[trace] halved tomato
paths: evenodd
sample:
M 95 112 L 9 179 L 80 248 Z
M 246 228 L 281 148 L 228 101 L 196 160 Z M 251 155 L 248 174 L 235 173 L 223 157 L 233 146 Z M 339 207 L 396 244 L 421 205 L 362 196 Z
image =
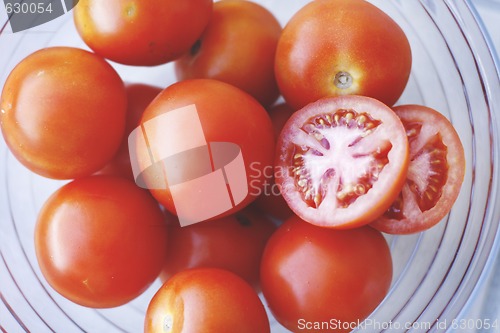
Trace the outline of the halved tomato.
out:
M 398 116 L 386 105 L 372 98 L 350 95 L 322 99 L 303 108 L 292 115 L 285 125 L 278 140 L 275 167 L 275 178 L 283 196 L 293 211 L 304 220 L 316 225 L 337 228 L 351 228 L 370 223 L 384 213 L 396 198 L 405 181 L 408 163 L 408 143 L 405 130 Z
M 406 129 L 410 147 L 410 160 L 407 178 L 402 190 L 392 206 L 378 219 L 370 225 L 381 231 L 392 234 L 408 234 L 423 231 L 435 225 L 445 217 L 451 209 L 459 194 L 465 173 L 465 159 L 463 146 L 457 133 L 453 126 L 447 118 L 437 111 L 428 107 L 417 105 L 396 106 L 394 110 L 401 119 Z

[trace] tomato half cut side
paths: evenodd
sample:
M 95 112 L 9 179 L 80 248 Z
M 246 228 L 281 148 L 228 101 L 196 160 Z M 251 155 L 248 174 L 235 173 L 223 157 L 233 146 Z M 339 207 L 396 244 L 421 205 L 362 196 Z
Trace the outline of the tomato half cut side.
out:
M 395 111 L 401 119 L 406 129 L 410 147 L 410 159 L 407 179 L 397 199 L 385 213 L 371 225 L 382 232 L 393 234 L 410 234 L 426 230 L 437 224 L 449 213 L 459 194 L 465 173 L 465 159 L 464 150 L 458 134 L 449 120 L 439 112 L 428 107 L 416 105 L 395 106 Z
M 398 116 L 387 105 L 368 97 L 349 95 L 322 99 L 303 108 L 292 115 L 285 125 L 278 139 L 275 167 L 276 182 L 289 206 L 302 219 L 316 225 L 335 228 L 350 228 L 368 224 L 385 212 L 396 198 L 402 187 L 406 178 L 409 150 L 405 130 Z

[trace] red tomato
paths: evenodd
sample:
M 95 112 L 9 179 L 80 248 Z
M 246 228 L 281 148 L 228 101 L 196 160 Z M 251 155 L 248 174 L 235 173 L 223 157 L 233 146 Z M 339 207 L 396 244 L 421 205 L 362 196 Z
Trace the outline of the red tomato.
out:
M 393 105 L 401 95 L 408 81 L 412 60 L 410 45 L 402 29 L 386 14 L 375 6 L 363 0 L 316 0 L 307 4 L 293 16 L 284 29 L 276 50 L 275 75 L 281 92 L 288 104 L 297 109 L 326 96 L 332 96 L 352 94 L 369 96 L 377 99 L 388 105 Z
M 293 215 L 293 211 L 292 211 L 283 197 L 280 192 L 278 184 L 276 185 L 274 177 L 271 176 L 266 183 L 262 192 L 260 196 L 256 199 L 254 203 L 254 207 L 259 211 L 281 221 L 285 220 Z
M 270 172 L 266 173 L 266 183 L 262 192 L 255 202 L 255 207 L 259 210 L 270 215 L 271 216 L 280 220 L 285 220 L 293 215 L 293 213 L 286 202 L 283 198 L 278 187 L 275 183 L 274 175 L 271 169 Z M 268 111 L 274 128 L 275 138 L 277 139 L 286 122 L 291 116 L 293 114 L 294 110 L 286 104 L 282 103 L 274 106 Z
M 231 84 L 249 93 L 265 106 L 270 105 L 277 99 L 279 93 L 274 74 L 274 62 L 276 48 L 282 29 L 276 18 L 265 8 L 255 3 L 244 0 L 224 0 L 214 4 L 213 15 L 206 29 L 198 41 L 192 46 L 191 51 L 176 61 L 175 66 L 177 76 L 179 80 L 198 78 L 204 78 L 217 79 Z
M 151 149 L 155 151 L 168 148 L 172 151 L 181 151 L 186 144 L 192 145 L 193 136 L 199 137 L 193 133 L 197 127 L 195 119 L 172 125 L 181 130 L 179 136 L 185 135 L 185 138 L 166 138 L 164 123 L 160 124 L 151 120 L 174 111 L 179 112 L 180 108 L 194 106 L 200 122 L 203 138 L 207 143 L 216 142 L 227 142 L 239 145 L 246 175 L 246 184 L 243 178 L 243 185 L 248 187 L 248 191 L 243 200 L 218 217 L 228 216 L 246 206 L 259 195 L 264 182 L 264 170 L 272 164 L 274 152 L 274 142 L 272 125 L 266 110 L 251 96 L 235 87 L 219 81 L 206 79 L 195 79 L 176 83 L 166 88 L 149 106 L 144 113 L 141 123 L 147 131 L 147 149 L 143 146 L 139 147 L 137 153 L 137 161 L 147 167 L 150 160 Z M 175 167 L 163 171 L 168 179 L 174 178 L 184 183 L 212 172 L 213 166 L 208 170 L 200 171 L 207 162 L 203 154 L 179 155 L 183 158 L 175 159 Z M 192 187 L 175 188 L 178 201 L 187 205 L 190 210 L 195 211 L 210 209 L 213 201 L 208 202 L 208 198 L 216 200 L 206 192 L 200 192 L 198 199 L 193 198 Z M 175 215 L 178 209 L 174 203 L 170 186 L 150 190 L 157 200 Z
M 278 138 L 285 124 L 295 111 L 292 107 L 285 103 L 282 103 L 275 105 L 268 110 L 271 120 L 273 124 L 275 136 L 276 140 Z
M 18 160 L 30 170 L 43 176 L 59 179 L 70 179 L 89 175 L 103 167 L 117 151 L 124 132 L 126 104 L 126 96 L 123 82 L 113 68 L 100 57 L 83 50 L 67 47 L 54 47 L 37 51 L 20 62 L 10 74 L 3 89 L 0 104 L 0 122 L 4 138 L 11 151 Z
M 182 271 L 176 274 L 161 287 L 152 299 L 147 309 L 144 333 L 211 333 L 215 332 L 228 333 L 263 333 L 270 332 L 269 322 L 264 306 L 256 293 L 251 286 L 238 276 L 228 271 L 214 268 L 199 268 Z
M 257 289 L 259 285 L 259 277 L 260 261 L 266 242 L 276 228 L 272 221 L 262 215 L 248 208 L 233 215 L 218 220 L 181 227 L 177 225 L 169 225 L 169 245 L 166 262 L 160 277 L 164 282 L 176 273 L 189 268 L 210 267 L 225 269 L 237 274 Z
M 450 211 L 459 194 L 465 173 L 465 161 L 464 150 L 458 134 L 449 120 L 437 111 L 428 107 L 417 105 L 396 106 L 394 110 L 401 119 L 406 129 L 410 146 L 410 160 L 408 174 L 403 188 L 398 197 L 389 209 L 371 225 L 381 231 L 393 234 L 407 234 L 419 232 L 430 228 L 443 219 Z
M 127 101 L 127 113 L 125 131 L 121 144 L 118 151 L 111 161 L 102 169 L 97 174 L 115 175 L 124 177 L 129 179 L 134 180 L 131 165 L 128 144 L 128 137 L 133 130 L 139 125 L 143 112 L 152 100 L 163 90 L 160 88 L 144 84 L 130 84 L 126 85 Z
M 158 205 L 148 192 L 139 188 L 131 181 L 117 177 L 105 176 L 91 176 L 76 180 L 62 187 L 51 196 L 40 211 L 35 231 L 35 250 L 42 273 L 52 287 L 63 296 L 74 302 L 87 307 L 100 308 L 114 307 L 124 304 L 141 294 L 157 277 L 163 265 L 167 251 L 167 228 L 161 211 Z
M 383 299 L 389 290 L 392 277 L 392 261 L 388 245 L 381 233 L 367 226 L 348 230 L 325 229 L 309 224 L 295 216 L 283 223 L 269 240 L 263 255 L 261 269 L 261 281 L 263 294 L 271 311 L 279 322 L 288 329 L 294 332 L 326 332 L 330 329 L 318 329 L 317 323 L 325 322 L 344 325 L 351 324 L 349 329 L 331 329 L 336 332 L 349 332 L 372 312 Z
M 408 143 L 403 125 L 395 113 L 388 107 L 377 100 L 366 97 L 349 95 L 319 100 L 294 113 L 285 126 L 278 140 L 275 167 L 276 182 L 280 187 L 283 196 L 293 211 L 301 218 L 316 225 L 337 228 L 351 228 L 369 223 L 381 215 L 388 209 L 399 193 L 405 181 L 408 164 Z
M 155 0 L 139 1 L 117 0 L 80 0 L 74 10 L 74 21 L 79 34 L 88 46 L 97 53 L 109 59 L 122 64 L 133 65 L 151 66 L 166 63 L 177 58 L 189 50 L 204 30 L 210 19 L 213 4 L 213 0 Z

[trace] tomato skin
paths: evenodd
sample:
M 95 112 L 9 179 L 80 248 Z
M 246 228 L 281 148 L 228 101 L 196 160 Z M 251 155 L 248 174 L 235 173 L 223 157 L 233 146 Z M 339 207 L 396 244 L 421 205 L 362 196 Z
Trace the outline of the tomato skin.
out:
M 228 270 L 240 276 L 258 290 L 259 282 L 260 259 L 267 241 L 276 228 L 272 221 L 261 214 L 247 208 L 232 215 L 216 220 L 183 227 L 174 224 L 169 226 L 169 245 L 166 262 L 160 276 L 161 280 L 165 281 L 175 274 L 185 269 L 201 267 L 212 267 Z
M 103 167 L 112 157 L 118 148 L 124 132 L 126 103 L 126 96 L 123 82 L 114 69 L 99 56 L 80 49 L 68 47 L 53 47 L 40 50 L 23 59 L 11 72 L 3 89 L 0 104 L 0 122 L 4 138 L 14 156 L 26 167 L 36 173 L 46 177 L 58 179 L 71 179 L 89 175 Z
M 74 19 L 76 27 L 80 35 L 87 45 L 98 54 L 113 61 L 127 65 L 144 66 L 151 66 L 163 64 L 174 60 L 189 50 L 191 46 L 201 34 L 210 20 L 212 9 L 212 0 L 187 0 L 183 1 L 171 0 L 159 0 L 137 1 L 115 0 L 102 1 L 98 0 L 80 0 L 78 4 L 74 9 Z
M 279 220 L 283 221 L 292 216 L 293 212 L 289 207 L 285 200 L 280 193 L 279 188 L 276 184 L 273 174 L 267 175 L 266 184 L 262 193 L 257 199 L 254 204 L 257 209 Z M 295 111 L 291 107 L 284 103 L 280 103 L 272 107 L 268 111 L 274 128 L 275 138 L 277 140 L 282 129 L 287 121 Z
M 404 186 L 397 200 L 386 213 L 371 224 L 371 226 L 383 232 L 391 234 L 410 234 L 424 231 L 436 225 L 448 214 L 459 195 L 466 169 L 464 149 L 458 134 L 448 119 L 436 110 L 425 106 L 417 105 L 402 105 L 393 108 L 395 112 L 401 119 L 407 130 L 410 147 L 410 161 L 408 175 Z M 418 203 L 419 195 L 423 197 L 429 193 L 433 198 L 437 191 L 441 194 L 431 203 Z M 433 169 L 433 164 L 440 161 L 438 170 Z M 446 165 L 446 171 L 442 170 L 442 165 Z M 436 133 L 439 137 L 436 142 Z M 438 189 L 433 190 L 433 186 Z M 395 211 L 398 216 L 394 216 Z
M 265 109 L 250 95 L 235 87 L 220 81 L 208 79 L 195 79 L 178 82 L 168 87 L 148 106 L 141 120 L 142 124 L 160 115 L 170 111 L 195 104 L 206 142 L 228 142 L 236 144 L 240 147 L 245 165 L 248 188 L 248 195 L 238 204 L 231 209 L 213 218 L 219 218 L 230 215 L 245 207 L 250 203 L 260 194 L 260 190 L 264 185 L 265 176 L 264 170 L 272 165 L 274 150 L 274 143 L 272 123 Z M 169 187 L 165 189 L 151 189 L 150 192 L 170 213 L 177 214 Z M 154 144 L 155 133 L 162 133 L 162 128 L 150 127 L 149 131 L 150 144 Z M 138 150 L 139 161 L 148 160 L 150 152 Z M 181 200 L 189 202 L 190 198 L 186 197 Z M 198 161 L 190 161 L 189 165 L 198 163 Z M 177 141 L 169 143 L 175 145 Z
M 44 277 L 57 292 L 75 303 L 92 308 L 105 308 L 118 306 L 126 303 L 141 294 L 157 277 L 165 260 L 167 248 L 167 230 L 163 215 L 158 205 L 148 192 L 139 188 L 132 182 L 123 178 L 108 176 L 88 176 L 64 185 L 49 198 L 40 212 L 35 229 L 35 248 L 38 262 Z
M 281 103 L 275 105 L 268 110 L 271 120 L 273 124 L 275 136 L 276 140 L 277 140 L 283 128 L 288 120 L 296 110 L 291 107 L 285 103 Z
M 146 312 L 144 333 L 210 333 L 215 332 L 228 333 L 232 332 L 245 333 L 265 333 L 270 332 L 269 321 L 263 305 L 256 293 L 249 284 L 233 273 L 221 269 L 211 268 L 197 268 L 179 272 L 170 279 L 160 288 L 151 301 Z
M 178 80 L 201 78 L 207 78 L 220 80 L 231 84 L 247 92 L 253 96 L 264 106 L 271 105 L 278 97 L 279 93 L 274 74 L 274 67 L 275 51 L 282 29 L 280 24 L 271 12 L 260 5 L 246 0 L 223 0 L 215 3 L 211 20 L 207 27 L 198 41 L 189 52 L 175 62 L 175 69 Z
M 399 118 L 389 107 L 374 99 L 362 96 L 348 95 L 321 99 L 295 112 L 287 122 L 278 139 L 275 162 L 275 179 L 284 198 L 293 212 L 303 219 L 315 225 L 332 228 L 345 229 L 357 227 L 368 224 L 383 214 L 397 197 L 404 183 L 408 168 L 408 142 L 404 128 Z M 313 129 L 322 137 L 320 141 L 313 132 L 308 133 L 304 130 L 305 126 L 310 126 L 315 122 Z M 306 181 L 306 187 L 299 185 L 303 177 Z M 362 192 L 358 193 L 358 185 L 362 186 Z M 319 203 L 314 202 L 318 193 Z M 322 146 L 325 139 L 328 147 Z M 318 122 L 322 117 L 323 126 Z
M 308 3 L 292 17 L 284 29 L 278 45 L 276 54 L 275 73 L 279 88 L 287 103 L 296 109 L 300 108 L 323 97 L 351 94 L 373 97 L 391 106 L 397 101 L 406 86 L 411 68 L 411 51 L 409 43 L 403 31 L 390 17 L 373 5 L 363 0 L 320 0 Z M 353 82 L 343 87 L 341 81 L 342 73 L 348 73 Z
M 349 230 L 326 229 L 312 225 L 295 216 L 285 222 L 269 240 L 263 255 L 261 267 L 261 281 L 263 294 L 271 311 L 279 322 L 288 329 L 294 332 L 324 332 L 330 330 L 306 329 L 299 329 L 300 319 L 309 322 L 329 322 L 333 319 L 346 323 L 361 321 L 367 317 L 383 299 L 389 290 L 392 277 L 392 261 L 388 245 L 381 233 L 367 226 Z M 339 329 L 334 332 L 347 332 L 352 331 Z
M 136 84 L 128 84 L 125 86 L 127 97 L 127 105 L 126 118 L 125 133 L 118 151 L 110 162 L 108 163 L 100 170 L 95 174 L 112 175 L 121 176 L 131 180 L 134 180 L 131 164 L 128 145 L 128 137 L 133 130 L 139 125 L 143 112 L 149 104 L 162 90 L 161 88 L 144 84 L 134 83 Z

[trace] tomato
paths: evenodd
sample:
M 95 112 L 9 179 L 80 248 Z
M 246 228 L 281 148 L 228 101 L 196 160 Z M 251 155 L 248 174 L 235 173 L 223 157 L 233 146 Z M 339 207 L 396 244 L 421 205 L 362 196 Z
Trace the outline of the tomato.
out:
M 285 220 L 294 214 L 290 208 L 285 200 L 282 196 L 279 189 L 279 185 L 276 185 L 274 177 L 270 177 L 267 181 L 261 194 L 255 201 L 253 205 L 257 210 L 272 217 L 281 221 Z
M 405 130 L 400 120 L 392 110 L 381 102 L 367 97 L 348 95 L 319 100 L 294 113 L 286 124 L 278 139 L 275 166 L 276 183 L 280 186 L 281 192 L 291 209 L 301 218 L 311 223 L 321 226 L 339 228 L 351 228 L 370 223 L 385 212 L 396 198 L 405 181 L 408 165 L 408 143 Z
M 272 125 L 266 110 L 252 97 L 238 88 L 216 80 L 204 79 L 197 79 L 178 82 L 168 87 L 148 106 L 141 120 L 142 131 L 146 133 L 148 143 L 139 139 L 135 158 L 146 174 L 153 158 L 161 171 L 146 177 L 145 182 L 154 197 L 172 213 L 187 220 L 196 220 L 201 215 L 215 212 L 211 217 L 221 217 L 229 215 L 245 207 L 259 195 L 265 179 L 263 170 L 271 166 L 274 153 L 274 142 Z M 233 144 L 229 152 L 214 146 L 216 142 Z M 207 180 L 208 176 L 219 175 L 225 173 L 224 180 L 219 178 Z M 158 163 L 164 155 L 168 155 L 162 164 Z M 223 206 L 225 212 L 213 210 Z M 229 184 L 230 190 L 223 184 L 225 179 Z M 231 202 L 226 201 L 229 191 Z
M 231 272 L 215 268 L 198 268 L 179 272 L 166 282 L 157 292 L 152 299 L 147 309 L 144 333 L 209 333 L 216 332 L 263 333 L 270 332 L 269 322 L 264 306 L 256 293 L 251 286 L 238 276 Z
M 263 255 L 261 269 L 261 281 L 263 294 L 271 311 L 279 322 L 288 329 L 294 332 L 327 332 L 329 329 L 315 329 L 313 322 L 355 323 L 348 329 L 339 329 L 334 332 L 349 332 L 372 312 L 387 294 L 392 280 L 392 260 L 388 245 L 381 233 L 367 226 L 348 230 L 339 230 L 317 227 L 294 216 L 281 225 L 268 242 Z
M 278 187 L 275 183 L 274 175 L 272 171 L 266 174 L 266 183 L 261 194 L 255 202 L 255 207 L 259 210 L 272 216 L 280 220 L 285 220 L 294 214 L 293 213 L 286 202 L 281 195 Z M 285 103 L 281 103 L 274 106 L 268 110 L 273 124 L 275 136 L 276 140 L 278 138 L 280 133 L 286 122 L 295 111 Z
M 157 0 L 139 1 L 117 0 L 80 0 L 74 10 L 74 19 L 77 30 L 86 44 L 97 53 L 113 61 L 128 65 L 152 66 L 170 62 L 189 50 L 192 45 L 199 37 L 209 22 L 213 4 L 213 0 Z
M 295 111 L 295 110 L 285 103 L 279 103 L 270 108 L 269 108 L 268 112 L 271 118 L 273 124 L 275 136 L 276 140 L 278 138 L 285 124 Z
M 139 295 L 153 282 L 160 272 L 167 253 L 167 229 L 161 210 L 156 202 L 147 191 L 139 188 L 132 182 L 123 178 L 108 176 L 88 176 L 64 185 L 49 198 L 40 212 L 35 230 L 35 249 L 39 265 L 44 277 L 55 290 L 68 299 L 80 305 L 96 308 L 105 308 L 118 306 L 126 303 Z
M 129 84 L 125 87 L 127 95 L 127 104 L 125 132 L 120 146 L 117 153 L 113 158 L 105 167 L 96 173 L 101 174 L 116 175 L 125 177 L 134 180 L 130 159 L 128 144 L 128 136 L 139 124 L 144 111 L 151 101 L 163 90 L 160 88 L 144 84 Z
M 363 0 L 316 0 L 307 4 L 294 15 L 285 27 L 279 41 L 276 53 L 275 73 L 279 88 L 287 103 L 296 109 L 300 108 L 323 97 L 352 94 L 369 96 L 377 99 L 390 106 L 396 102 L 406 86 L 410 74 L 412 59 L 410 45 L 402 29 L 386 14 L 375 6 Z
M 255 288 L 259 286 L 259 272 L 261 256 L 267 241 L 276 228 L 271 220 L 260 214 L 247 208 L 233 215 L 205 223 L 200 223 L 183 227 L 176 225 L 169 225 L 169 245 L 166 262 L 160 277 L 164 282 L 176 273 L 189 268 L 206 267 L 214 267 L 229 270 L 243 278 Z
M 185 55 L 175 62 L 176 75 L 179 80 L 198 78 L 204 78 L 217 79 L 232 84 L 254 96 L 264 106 L 271 105 L 278 97 L 279 93 L 274 74 L 274 63 L 276 47 L 282 30 L 281 26 L 273 14 L 259 4 L 244 0 L 225 0 L 214 3 L 213 15 L 206 29 L 198 40 Z
M 37 51 L 21 61 L 10 74 L 4 86 L 0 102 L 0 122 L 4 138 L 11 151 L 18 160 L 31 171 L 46 177 L 60 179 L 71 179 L 88 175 L 102 168 L 112 157 L 118 149 L 124 132 L 126 104 L 126 96 L 123 82 L 114 69 L 100 57 L 83 50 L 67 47 L 54 47 Z
M 428 107 L 417 105 L 396 106 L 394 110 L 401 119 L 406 129 L 410 147 L 410 160 L 408 173 L 405 184 L 397 199 L 385 213 L 371 225 L 381 231 L 392 234 L 408 234 L 423 231 L 435 225 L 449 213 L 460 192 L 465 172 L 465 160 L 464 149 L 456 131 L 448 119 L 437 111 Z

